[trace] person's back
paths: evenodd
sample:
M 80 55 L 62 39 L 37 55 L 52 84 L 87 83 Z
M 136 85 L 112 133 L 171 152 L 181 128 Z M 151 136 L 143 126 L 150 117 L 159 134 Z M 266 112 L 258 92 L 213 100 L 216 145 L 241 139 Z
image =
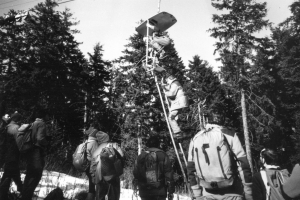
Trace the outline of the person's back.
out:
M 91 169 L 94 177 L 94 182 L 96 185 L 96 200 L 104 200 L 108 198 L 107 200 L 119 200 L 120 198 L 121 187 L 120 182 L 120 175 L 116 173 L 110 175 L 108 180 L 106 174 L 112 172 L 116 172 L 115 168 L 116 168 L 115 163 L 109 168 L 103 169 L 103 166 L 107 166 L 101 158 L 101 155 L 108 146 L 113 148 L 114 152 L 120 156 L 118 157 L 114 157 L 113 161 L 120 161 L 122 170 L 123 170 L 123 153 L 121 149 L 117 143 L 110 142 L 108 134 L 104 132 L 100 131 L 96 133 L 96 137 L 99 145 L 97 149 L 93 153 L 92 157 L 93 159 Z
M 48 113 L 43 109 L 38 109 L 35 114 L 35 120 L 32 126 L 32 131 L 34 146 L 25 153 L 24 156 L 26 163 L 26 176 L 25 176 L 23 189 L 21 193 L 21 200 L 31 200 L 35 189 L 39 183 L 41 179 L 43 171 L 45 164 L 45 151 L 48 144 L 47 131 L 45 120 L 47 119 Z
M 4 171 L 3 175 L 1 179 L 0 188 L 0 199 L 4 200 L 8 198 L 7 194 L 10 186 L 11 180 L 12 180 L 16 183 L 18 191 L 22 191 L 22 184 L 20 176 L 19 161 L 19 150 L 15 139 L 18 132 L 18 128 L 20 127 L 19 122 L 21 119 L 21 115 L 18 113 L 14 113 L 11 117 L 9 121 L 10 121 L 6 129 L 6 151 L 5 158 Z
M 98 147 L 98 143 L 97 141 L 96 134 L 99 130 L 99 125 L 95 122 L 90 125 L 89 129 L 85 131 L 85 135 L 89 136 L 86 142 L 86 149 L 87 159 L 89 162 L 89 166 L 86 170 L 85 172 L 89 180 L 89 191 L 86 200 L 93 200 L 95 197 L 96 189 L 95 185 L 92 180 L 91 168 L 92 158 L 93 160 L 92 156 L 94 152 Z
M 175 189 L 174 186 L 173 174 L 169 158 L 167 154 L 159 148 L 159 139 L 153 135 L 148 141 L 147 146 L 151 147 L 141 153 L 138 157 L 135 163 L 133 173 L 136 183 L 139 189 L 139 194 L 142 200 L 155 199 L 159 200 L 167 198 L 168 192 L 171 197 L 173 194 Z
M 260 172 L 254 174 L 253 179 L 253 196 L 255 200 L 284 200 L 286 197 L 282 191 L 282 187 L 283 183 L 287 180 L 289 176 L 289 172 L 285 169 L 281 169 L 281 168 L 278 164 L 278 157 L 277 153 L 273 150 L 268 148 L 266 148 L 261 151 L 260 156 L 260 160 L 261 168 Z
M 220 125 L 214 124 L 207 124 L 205 129 L 196 134 L 192 140 L 189 147 L 188 162 L 188 174 L 192 190 L 196 199 L 243 199 L 245 195 L 246 200 L 252 200 L 252 188 L 251 190 L 252 179 L 250 167 L 244 150 L 236 133 L 232 130 Z

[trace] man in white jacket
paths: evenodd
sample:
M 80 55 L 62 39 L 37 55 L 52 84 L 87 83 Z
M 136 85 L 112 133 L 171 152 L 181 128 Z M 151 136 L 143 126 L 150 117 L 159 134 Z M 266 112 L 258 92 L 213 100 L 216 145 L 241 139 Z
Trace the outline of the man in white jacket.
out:
M 169 117 L 168 115 L 169 122 L 173 132 L 173 135 L 178 139 L 183 139 L 187 137 L 186 133 L 181 130 L 177 122 L 178 115 L 179 115 L 182 109 L 188 107 L 188 100 L 179 81 L 172 75 L 167 73 L 166 76 L 166 80 L 167 84 L 164 83 L 164 78 L 162 79 L 162 83 L 163 89 L 165 94 L 168 99 L 169 105 Z

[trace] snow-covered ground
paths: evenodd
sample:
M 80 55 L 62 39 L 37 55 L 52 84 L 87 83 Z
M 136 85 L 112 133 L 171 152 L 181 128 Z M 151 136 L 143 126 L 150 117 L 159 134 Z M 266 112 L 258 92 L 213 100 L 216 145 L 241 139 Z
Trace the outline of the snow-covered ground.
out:
M 38 186 L 35 191 L 37 197 L 33 199 L 35 200 L 40 200 L 46 197 L 51 191 L 57 187 L 59 187 L 63 190 L 65 198 L 74 200 L 76 194 L 81 191 L 87 191 L 88 189 L 88 180 L 84 179 L 77 178 L 64 174 L 56 172 L 52 172 L 44 170 L 42 179 L 41 180 Z M 121 191 L 121 195 L 120 200 L 140 200 L 140 198 L 138 197 L 133 196 L 133 191 L 130 189 L 123 189 L 122 187 Z M 176 195 L 175 193 L 174 199 L 177 200 L 187 200 L 190 199 L 186 196 Z M 11 189 L 11 193 L 16 191 L 16 186 L 13 182 Z M 24 180 L 25 175 L 23 174 L 22 174 L 20 179 Z M 0 176 L 1 177 L 2 177 L 2 173 L 1 171 Z

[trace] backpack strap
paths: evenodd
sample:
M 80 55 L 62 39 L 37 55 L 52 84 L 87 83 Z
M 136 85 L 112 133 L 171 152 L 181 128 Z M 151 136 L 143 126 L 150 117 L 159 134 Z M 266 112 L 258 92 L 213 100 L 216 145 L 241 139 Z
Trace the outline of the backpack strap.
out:
M 269 200 L 270 198 L 270 191 L 271 187 L 270 186 L 268 183 L 267 176 L 267 174 L 265 170 L 261 170 L 260 172 L 261 176 L 262 179 L 266 189 L 266 200 Z
M 201 176 L 204 181 L 205 179 L 202 172 L 199 160 L 198 148 L 196 147 L 195 149 L 197 160 L 198 165 L 200 173 Z

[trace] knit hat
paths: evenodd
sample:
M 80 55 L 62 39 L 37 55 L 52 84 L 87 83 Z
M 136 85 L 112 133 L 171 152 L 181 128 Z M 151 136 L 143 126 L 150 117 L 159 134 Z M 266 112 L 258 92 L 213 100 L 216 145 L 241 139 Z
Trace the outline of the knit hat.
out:
M 10 121 L 19 122 L 21 120 L 22 116 L 22 115 L 18 113 L 15 113 L 11 115 L 10 120 Z
M 106 133 L 102 131 L 98 131 L 96 134 L 96 136 L 98 144 L 104 143 L 109 141 L 109 135 Z
M 98 130 L 93 127 L 90 127 L 89 129 L 85 131 L 85 134 L 91 137 L 96 137 L 96 134 Z

